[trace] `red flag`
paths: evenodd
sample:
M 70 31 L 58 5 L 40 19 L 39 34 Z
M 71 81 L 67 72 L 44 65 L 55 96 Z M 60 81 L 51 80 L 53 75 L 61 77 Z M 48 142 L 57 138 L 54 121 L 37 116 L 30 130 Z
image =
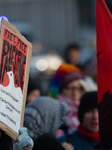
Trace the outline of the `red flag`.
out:
M 97 0 L 96 15 L 96 20 L 97 38 L 97 67 L 98 93 L 99 112 L 99 126 L 100 140 L 101 148 L 112 148 L 112 16 L 104 0 Z

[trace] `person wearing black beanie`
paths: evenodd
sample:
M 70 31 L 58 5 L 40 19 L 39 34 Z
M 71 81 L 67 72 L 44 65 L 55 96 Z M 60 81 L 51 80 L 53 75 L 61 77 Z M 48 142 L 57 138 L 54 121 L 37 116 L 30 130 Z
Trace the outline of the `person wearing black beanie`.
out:
M 95 108 L 99 109 L 98 108 L 97 97 L 97 92 L 95 91 L 91 91 L 93 92 L 88 92 L 83 95 L 80 100 L 79 110 L 78 111 L 78 117 L 81 124 L 83 123 L 83 118 L 84 114 L 90 110 L 91 110 Z
M 61 144 L 54 135 L 53 135 L 49 133 L 44 133 L 46 134 L 43 134 L 37 137 L 34 143 L 34 145 L 33 150 L 65 150 Z
M 60 138 L 58 139 L 63 145 L 63 142 L 71 143 L 74 146 L 75 150 L 91 149 L 95 147 L 95 146 L 99 144 L 99 139 L 100 141 L 99 134 L 99 114 L 98 110 L 97 95 L 97 91 L 93 91 L 91 92 L 87 92 L 81 97 L 80 102 L 78 113 L 78 119 L 79 117 L 80 124 L 77 130 L 72 133 L 71 135 L 67 135 Z

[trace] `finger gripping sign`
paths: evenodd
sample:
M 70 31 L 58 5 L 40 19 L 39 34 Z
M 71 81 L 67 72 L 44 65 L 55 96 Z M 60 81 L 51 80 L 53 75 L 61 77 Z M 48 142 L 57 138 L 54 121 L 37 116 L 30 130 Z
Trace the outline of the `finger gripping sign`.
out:
M 2 23 L 0 37 L 0 128 L 6 132 L 11 137 L 16 140 L 19 134 L 18 131 L 23 125 L 24 113 L 26 97 L 27 89 L 29 74 L 30 64 L 32 51 L 32 47 L 31 43 L 27 41 L 13 25 L 5 20 L 6 19 L 2 19 Z

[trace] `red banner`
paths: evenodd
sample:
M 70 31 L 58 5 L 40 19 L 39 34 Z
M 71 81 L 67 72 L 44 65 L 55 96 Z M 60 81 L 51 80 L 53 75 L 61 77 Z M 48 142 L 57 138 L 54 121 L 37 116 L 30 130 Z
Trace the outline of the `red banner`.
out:
M 99 126 L 100 138 L 101 142 L 100 143 L 103 149 L 104 148 L 112 148 L 112 16 L 104 0 L 97 0 L 96 15 L 96 20 L 97 38 L 97 72 L 98 90 L 98 94 L 99 112 L 99 122 L 100 122 Z

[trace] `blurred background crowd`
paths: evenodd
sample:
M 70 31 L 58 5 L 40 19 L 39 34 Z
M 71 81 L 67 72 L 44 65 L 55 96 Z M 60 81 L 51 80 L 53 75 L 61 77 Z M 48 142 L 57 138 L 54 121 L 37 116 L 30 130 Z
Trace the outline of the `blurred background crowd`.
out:
M 96 0 L 38 0 L 31 0 L 33 1 L 27 0 L 0 0 L 0 14 L 8 17 L 10 22 L 20 30 L 21 34 L 25 36 L 33 45 L 33 50 L 30 68 L 30 76 L 31 82 L 37 85 L 41 90 L 43 95 L 47 94 L 50 84 L 50 80 L 53 74 L 62 62 L 66 61 L 66 50 L 69 45 L 73 44 L 77 44 L 79 48 L 78 48 L 80 52 L 80 56 L 76 55 L 77 59 L 80 59 L 80 65 L 84 65 L 93 58 L 96 54 L 96 32 L 95 30 L 96 26 L 95 22 L 96 16 Z M 89 67 L 90 70 L 86 70 L 87 74 L 92 74 L 91 70 L 95 69 L 95 62 L 91 62 L 93 66 L 93 68 Z
M 66 57 L 67 53 L 66 52 L 67 48 L 72 44 L 77 44 L 76 49 L 80 51 L 80 54 L 75 56 L 80 62 L 80 66 L 84 66 L 84 72 L 88 75 L 92 76 L 92 77 L 96 83 L 96 77 L 96 48 L 96 0 L 56 0 L 31 0 L 33 1 L 27 0 L 0 0 L 0 14 L 8 17 L 10 22 L 20 30 L 21 34 L 25 36 L 33 45 L 33 50 L 30 68 L 30 76 L 31 82 L 35 84 L 40 88 L 43 95 L 47 94 L 50 84 L 50 80 L 53 74 L 62 62 L 67 61 L 74 63 L 72 59 L 77 59 L 70 56 L 73 54 L 69 54 L 68 58 Z M 111 11 L 112 4 L 112 0 L 105 0 Z

